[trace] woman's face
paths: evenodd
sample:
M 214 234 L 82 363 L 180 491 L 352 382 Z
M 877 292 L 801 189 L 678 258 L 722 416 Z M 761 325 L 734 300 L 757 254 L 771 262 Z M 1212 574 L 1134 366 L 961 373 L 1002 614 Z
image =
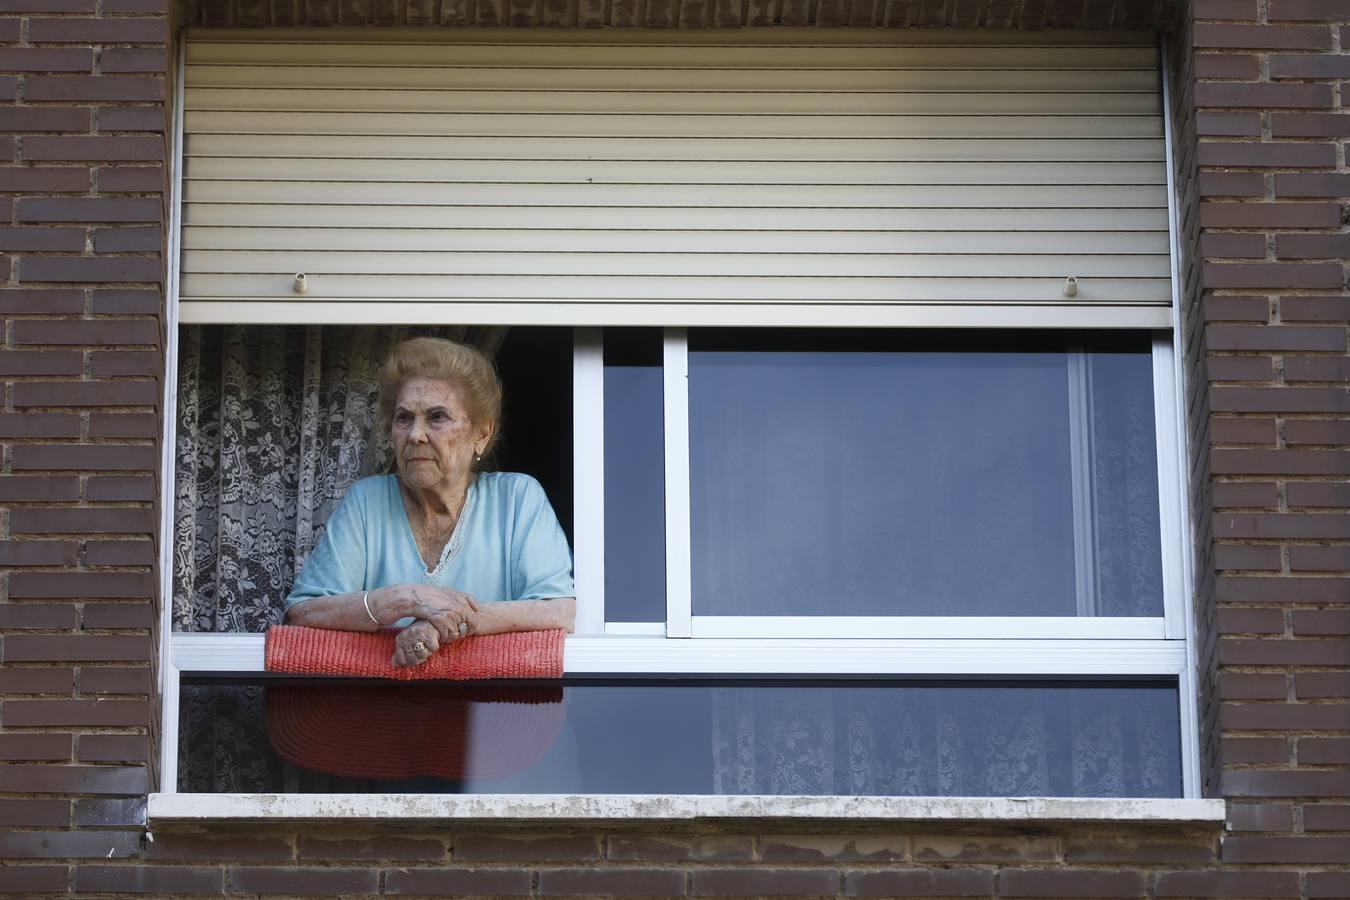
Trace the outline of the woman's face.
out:
M 431 489 L 440 486 L 455 488 L 467 480 L 475 454 L 480 452 L 490 438 L 492 422 L 472 423 L 457 386 L 443 380 L 425 377 L 413 377 L 404 382 L 398 390 L 391 426 L 391 436 L 398 474 L 404 483 L 415 489 Z

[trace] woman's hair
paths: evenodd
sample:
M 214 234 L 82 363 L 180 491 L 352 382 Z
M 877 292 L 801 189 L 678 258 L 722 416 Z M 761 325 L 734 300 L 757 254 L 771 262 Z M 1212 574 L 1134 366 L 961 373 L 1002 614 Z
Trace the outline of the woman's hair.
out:
M 424 377 L 443 380 L 455 386 L 459 390 L 472 422 L 477 424 L 490 419 L 495 426 L 482 455 L 488 456 L 497 442 L 501 422 L 502 388 L 493 362 L 479 350 L 471 346 L 440 338 L 418 337 L 401 342 L 391 349 L 379 373 L 379 406 L 386 430 L 391 422 L 398 393 L 404 382 L 411 378 Z

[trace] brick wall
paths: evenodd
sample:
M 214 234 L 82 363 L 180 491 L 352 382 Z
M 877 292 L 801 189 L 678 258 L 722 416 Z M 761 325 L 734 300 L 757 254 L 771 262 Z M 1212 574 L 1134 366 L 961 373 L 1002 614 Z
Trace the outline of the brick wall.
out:
M 1350 135 L 1350 114 L 1343 107 L 1343 79 L 1350 78 L 1350 57 L 1341 50 L 1350 34 L 1350 5 L 1329 0 L 1196 0 L 1194 26 L 1201 238 L 1204 266 L 1210 453 L 1218 634 L 1217 659 L 1222 794 L 1232 799 L 1233 835 L 1223 845 L 1224 863 L 1329 866 L 1350 860 L 1350 601 L 1350 483 L 1347 329 L 1350 307 L 1344 288 L 1350 237 L 1345 226 L 1345 200 L 1350 191 L 1343 140 Z M 1307 875 L 1308 897 L 1350 896 L 1350 874 L 1342 871 Z
M 3 256 L 0 441 L 0 630 L 4 665 L 0 672 L 0 817 L 0 888 L 23 894 L 68 887 L 67 857 L 125 858 L 140 851 L 139 810 L 150 781 L 152 656 L 155 609 L 154 543 L 163 263 L 162 246 L 165 192 L 163 79 L 168 22 L 159 0 L 8 0 L 0 10 L 0 252 Z
M 139 823 L 153 768 L 154 553 L 164 182 L 164 72 L 169 26 L 160 0 L 1 0 L 0 14 L 0 206 L 7 283 L 1 292 L 0 545 L 0 858 L 0 893 L 119 896 L 392 894 L 1247 897 L 1350 897 L 1350 617 L 1350 531 L 1347 525 L 1347 328 L 1344 140 L 1350 129 L 1339 95 L 1350 65 L 1340 51 L 1350 17 L 1345 0 L 1197 0 L 1175 20 L 1170 44 L 1177 126 L 1187 390 L 1197 545 L 1197 614 L 1206 793 L 1230 797 L 1232 833 L 1181 827 L 847 826 L 825 821 L 791 827 L 750 821 L 732 829 L 559 827 L 542 831 L 465 823 L 438 829 L 263 826 L 160 829 L 149 844 Z M 483 22 L 495 15 L 517 24 L 680 23 L 952 24 L 1003 27 L 1139 25 L 1162 20 L 1161 4 L 1031 0 L 856 3 L 581 3 L 410 0 L 400 3 L 205 0 L 184 15 L 203 24 Z

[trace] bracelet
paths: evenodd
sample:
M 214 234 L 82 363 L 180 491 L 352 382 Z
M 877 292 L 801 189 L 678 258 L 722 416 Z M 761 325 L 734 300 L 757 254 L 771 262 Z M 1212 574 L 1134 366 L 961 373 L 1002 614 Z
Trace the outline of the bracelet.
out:
M 372 622 L 378 627 L 384 627 L 374 615 L 371 609 L 368 601 L 369 591 L 364 591 L 362 600 L 364 608 Z

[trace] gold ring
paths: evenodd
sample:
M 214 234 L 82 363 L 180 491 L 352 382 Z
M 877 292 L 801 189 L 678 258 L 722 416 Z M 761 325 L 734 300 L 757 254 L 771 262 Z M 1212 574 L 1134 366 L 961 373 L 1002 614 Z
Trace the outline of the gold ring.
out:
M 421 641 L 417 641 L 413 646 L 413 650 L 419 653 L 424 653 L 427 649 L 427 645 Z

